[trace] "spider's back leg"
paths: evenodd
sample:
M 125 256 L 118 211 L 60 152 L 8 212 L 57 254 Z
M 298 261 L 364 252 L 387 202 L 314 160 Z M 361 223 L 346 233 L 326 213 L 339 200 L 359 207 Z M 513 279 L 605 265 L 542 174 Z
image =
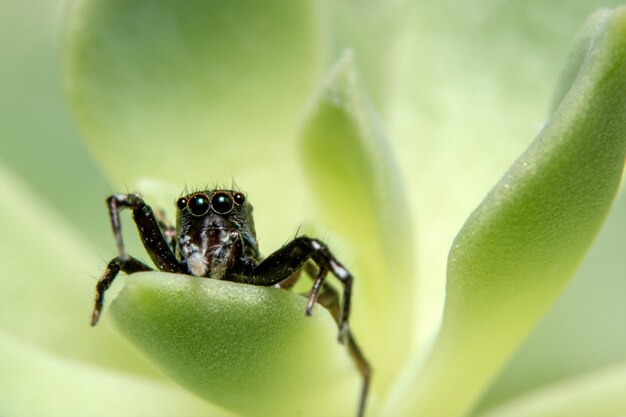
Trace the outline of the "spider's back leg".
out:
M 346 336 L 346 343 L 348 351 L 354 362 L 362 378 L 362 384 L 360 398 L 359 402 L 358 417 L 364 416 L 365 409 L 369 388 L 372 373 L 372 369 L 369 363 L 363 354 L 354 337 L 349 330 Z M 341 318 L 341 310 L 340 297 L 338 293 L 332 286 L 327 283 L 323 283 L 321 291 L 318 296 L 316 301 L 330 312 L 334 319 L 339 325 Z
M 289 242 L 271 254 L 253 269 L 246 281 L 255 285 L 272 286 L 286 279 L 302 268 L 309 259 L 315 263 L 320 271 L 311 292 L 307 309 L 307 315 L 326 277 L 326 271 L 330 272 L 340 280 L 344 287 L 342 308 L 339 323 L 339 341 L 343 342 L 348 331 L 348 322 L 350 309 L 353 277 L 349 272 L 334 256 L 323 242 L 304 236 L 300 236 Z

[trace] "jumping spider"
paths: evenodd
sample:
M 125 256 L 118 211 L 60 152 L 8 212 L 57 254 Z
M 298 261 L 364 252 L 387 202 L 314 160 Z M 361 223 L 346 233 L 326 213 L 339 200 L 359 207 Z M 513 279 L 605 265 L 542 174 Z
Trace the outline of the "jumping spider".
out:
M 175 228 L 160 213 L 156 215 L 138 194 L 115 194 L 107 199 L 110 217 L 119 255 L 110 261 L 96 288 L 95 304 L 91 320 L 91 326 L 97 325 L 103 306 L 104 294 L 121 270 L 127 274 L 153 270 L 149 266 L 126 253 L 122 237 L 119 213 L 121 209 L 130 209 L 147 253 L 160 271 L 190 275 L 262 286 L 271 286 L 288 290 L 294 286 L 303 269 L 314 280 L 305 312 L 310 316 L 315 302 L 325 307 L 332 315 L 339 327 L 339 342 L 345 343 L 362 377 L 362 385 L 357 416 L 363 417 L 371 373 L 371 369 L 351 333 L 348 324 L 353 277 L 333 255 L 322 241 L 304 236 L 297 237 L 264 259 L 260 256 L 252 214 L 252 207 L 242 192 L 226 189 L 202 190 L 177 199 L 177 223 Z M 335 289 L 324 281 L 329 270 L 343 284 L 343 304 Z

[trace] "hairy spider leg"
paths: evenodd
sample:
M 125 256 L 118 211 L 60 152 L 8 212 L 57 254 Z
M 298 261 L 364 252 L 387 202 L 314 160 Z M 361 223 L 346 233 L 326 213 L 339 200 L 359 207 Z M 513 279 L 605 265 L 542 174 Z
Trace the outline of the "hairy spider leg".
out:
M 144 271 L 150 271 L 153 269 L 136 258 L 131 257 L 123 258 L 119 256 L 109 262 L 103 275 L 98 282 L 96 286 L 96 293 L 94 309 L 92 313 L 91 326 L 95 326 L 98 322 L 103 307 L 104 299 L 104 293 L 109 289 L 117 275 L 122 271 L 127 274 Z
M 360 396 L 357 417 L 363 417 L 365 412 L 367 399 L 372 372 L 372 368 L 362 352 L 351 332 L 347 332 L 346 343 L 349 353 L 357 367 L 362 379 L 362 383 Z M 340 297 L 337 291 L 327 283 L 324 282 L 320 293 L 316 301 L 328 310 L 339 325 L 341 319 L 340 302 Z
M 324 281 L 328 272 L 326 268 L 320 266 L 317 274 L 315 277 L 313 286 L 311 290 L 308 298 L 307 307 L 305 313 L 310 316 L 311 315 L 314 304 L 319 296 L 320 287 L 325 283 Z M 337 324 L 340 325 L 339 320 L 337 320 Z M 313 275 L 310 276 L 313 277 Z
M 98 282 L 96 289 L 95 307 L 92 314 L 91 325 L 96 325 L 103 307 L 104 294 L 121 270 L 128 274 L 136 272 L 153 270 L 153 269 L 137 259 L 132 257 L 127 254 L 124 246 L 119 215 L 120 210 L 126 208 L 131 209 L 133 218 L 146 251 L 158 269 L 165 272 L 186 273 L 185 265 L 177 260 L 162 232 L 151 208 L 136 194 L 120 194 L 111 196 L 107 199 L 113 231 L 118 248 L 119 256 L 110 261 L 103 275 Z
M 315 301 L 328 310 L 338 325 L 341 319 L 341 306 L 339 293 L 330 285 L 323 280 L 328 271 L 321 268 L 316 269 L 314 264 L 306 262 L 303 268 L 297 271 L 291 276 L 276 284 L 275 287 L 283 289 L 291 289 L 301 277 L 302 270 L 304 270 L 309 277 L 314 280 L 314 289 L 318 288 L 319 294 L 314 300 L 309 293 L 307 308 L 307 315 L 311 312 Z M 357 416 L 363 417 L 365 412 L 370 382 L 372 374 L 372 368 L 362 352 L 350 330 L 348 330 L 346 341 L 348 351 L 356 366 L 358 371 L 362 378 L 362 383 Z M 319 289 L 321 285 L 321 292 Z
M 249 258 L 246 262 L 245 272 L 224 277 L 229 280 L 263 286 L 273 286 L 290 290 L 299 278 L 303 269 L 315 280 L 308 298 L 306 314 L 310 315 L 316 301 L 327 309 L 339 326 L 339 341 L 347 344 L 348 349 L 363 379 L 358 412 L 358 417 L 363 417 L 372 371 L 350 331 L 348 323 L 353 277 L 333 255 L 323 242 L 305 236 L 301 236 L 288 243 L 257 264 L 257 258 Z M 138 194 L 116 194 L 107 199 L 112 227 L 118 250 L 119 256 L 110 261 L 105 272 L 96 286 L 96 299 L 91 324 L 96 325 L 102 309 L 105 293 L 121 270 L 128 274 L 136 272 L 153 270 L 149 266 L 127 254 L 123 242 L 119 212 L 126 208 L 130 209 L 144 247 L 156 266 L 160 271 L 188 274 L 186 262 L 178 260 L 175 255 L 176 241 L 176 231 L 160 212 L 157 216 Z M 339 293 L 324 281 L 329 271 L 339 279 L 343 286 L 343 303 L 341 303 Z M 235 245 L 235 239 L 229 246 Z M 312 264 L 317 266 L 316 272 Z
M 143 200 L 138 194 L 118 194 L 108 197 L 107 202 L 109 209 L 113 231 L 121 258 L 128 258 L 123 242 L 119 214 L 120 210 L 126 208 L 131 209 L 133 219 L 136 225 L 143 244 L 146 251 L 156 266 L 160 271 L 178 273 L 187 273 L 185 265 L 178 260 L 165 239 L 163 233 L 155 216 L 151 208 Z
M 167 244 L 171 251 L 175 254 L 176 248 L 176 236 L 177 234 L 175 226 L 170 222 L 165 213 L 162 209 L 157 208 L 155 212 L 155 217 L 157 221 L 158 225 L 161 230 Z
M 306 236 L 301 236 L 289 242 L 271 254 L 252 270 L 249 277 L 245 277 L 245 282 L 263 286 L 271 286 L 277 284 L 291 276 L 302 268 L 308 260 L 312 260 L 318 267 L 320 271 L 309 296 L 309 304 L 312 304 L 317 297 L 326 275 L 326 271 L 330 271 L 337 277 L 344 287 L 342 308 L 338 323 L 339 327 L 339 342 L 344 343 L 349 327 L 348 323 L 353 279 L 352 275 L 339 263 L 324 243 Z M 307 306 L 306 314 L 310 315 L 311 309 Z

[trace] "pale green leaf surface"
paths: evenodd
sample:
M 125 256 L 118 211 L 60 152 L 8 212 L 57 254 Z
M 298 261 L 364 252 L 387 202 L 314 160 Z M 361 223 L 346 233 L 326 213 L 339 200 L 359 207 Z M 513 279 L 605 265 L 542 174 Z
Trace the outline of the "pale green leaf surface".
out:
M 626 8 L 620 8 L 608 14 L 604 25 L 595 26 L 595 39 L 569 92 L 537 139 L 516 162 L 471 216 L 455 240 L 449 256 L 447 291 L 442 328 L 428 361 L 421 370 L 417 362 L 410 368 L 389 404 L 389 416 L 433 415 L 460 416 L 467 412 L 506 360 L 554 299 L 577 266 L 601 225 L 614 197 L 622 174 L 626 142 Z
M 0 132 L 0 162 L 24 180 L 32 190 L 86 234 L 96 244 L 104 247 L 110 234 L 108 225 L 104 222 L 94 222 L 94 213 L 105 213 L 102 196 L 108 192 L 108 186 L 103 175 L 88 153 L 72 121 L 60 79 L 58 34 L 65 0 L 59 1 L 36 0 L 27 2 L 16 2 L 9 0 L 0 0 Z
M 398 55 L 407 52 L 399 44 L 399 34 L 415 24 L 414 17 L 411 12 L 411 2 L 406 0 L 390 0 L 383 2 L 355 2 L 343 0 L 337 1 L 326 1 L 324 10 L 327 16 L 326 39 L 328 43 L 326 61 L 332 62 L 347 49 L 352 49 L 355 53 L 354 59 L 359 69 L 361 80 L 377 110 L 384 118 L 388 102 L 396 92 L 390 87 L 399 63 Z
M 289 0 L 212 2 L 193 0 L 176 3 L 165 1 L 79 0 L 68 15 L 65 61 L 66 88 L 72 109 L 87 143 L 114 185 L 114 189 L 142 192 L 137 183 L 146 178 L 177 184 L 180 192 L 185 185 L 194 188 L 217 183 L 229 185 L 233 179 L 248 193 L 258 213 L 280 216 L 281 222 L 256 221 L 266 254 L 294 234 L 299 222 L 303 192 L 298 175 L 285 175 L 297 171 L 293 137 L 297 119 L 319 75 L 321 52 L 317 2 L 309 0 L 294 2 Z M 275 192 L 277 187 L 290 192 Z
M 317 306 L 310 317 L 305 316 L 306 298 L 288 291 L 195 277 L 154 272 L 132 274 L 108 312 L 119 331 L 164 372 L 185 387 L 213 403 L 245 416 L 256 417 L 328 416 L 338 417 L 356 414 L 360 380 L 345 348 L 337 342 L 337 326 L 327 310 Z
M 607 8 L 595 13 L 586 21 L 574 40 L 563 72 L 556 87 L 552 101 L 551 112 L 556 110 L 571 87 L 579 73 L 589 50 L 594 44 L 597 39 L 597 35 L 605 23 L 610 12 Z
M 0 165 L 0 253 L 5 254 L 0 263 L 0 330 L 15 337 L 37 345 L 54 353 L 99 365 L 148 374 L 154 376 L 154 371 L 105 326 L 94 329 L 89 326 L 97 275 L 105 268 L 105 261 L 100 258 L 93 245 L 75 230 L 40 197 L 32 193 L 27 184 Z
M 402 184 L 382 127 L 361 87 L 351 53 L 346 51 L 327 76 L 320 94 L 304 123 L 301 134 L 303 162 L 314 192 L 313 197 L 331 231 L 344 237 L 354 249 L 355 268 L 355 301 L 351 320 L 355 334 L 376 369 L 375 384 L 386 384 L 410 350 L 412 326 L 412 307 L 413 263 L 412 226 Z
M 13 338 L 0 331 L 0 404 L 0 415 L 9 417 L 48 417 L 52 416 L 75 417 L 170 417 L 174 416 L 197 417 L 227 417 L 232 415 L 193 396 L 178 387 L 168 383 L 95 366 L 68 358 L 55 355 Z
M 626 246 L 626 193 L 622 189 L 600 233 L 594 242 L 583 262 L 550 310 L 536 326 L 491 386 L 487 395 L 481 401 L 479 411 L 512 398 L 537 386 L 547 385 L 604 367 L 624 359 L 626 348 L 626 305 L 624 301 L 626 293 L 626 258 L 623 253 Z
M 418 253 L 419 283 L 414 294 L 419 320 L 418 341 L 430 340 L 439 326 L 445 290 L 446 259 L 451 243 L 471 211 L 475 208 L 511 164 L 525 149 L 546 121 L 546 109 L 574 33 L 589 14 L 598 8 L 618 6 L 624 0 L 577 0 L 564 2 L 479 0 L 470 2 L 441 0 L 436 2 L 409 2 L 401 12 L 407 22 L 398 30 L 400 38 L 390 49 L 393 53 L 390 65 L 393 69 L 385 85 L 389 104 L 383 114 L 388 134 L 392 139 L 406 183 L 411 185 L 410 196 L 414 215 L 419 224 Z M 385 38 L 373 38 L 372 43 L 385 42 Z
M 191 182 L 230 181 L 230 174 L 246 173 L 245 165 L 279 155 L 293 131 L 301 103 L 306 100 L 318 72 L 319 62 L 316 2 L 280 0 L 261 2 L 241 0 L 224 3 L 195 0 L 176 3 L 161 1 L 77 1 L 69 19 L 68 44 L 66 59 L 66 86 L 75 115 L 88 143 L 107 173 L 118 185 L 130 183 L 140 177 L 153 177 L 178 183 Z M 290 158 L 280 158 L 272 162 L 290 164 Z M 247 152 L 239 152 L 245 145 Z
M 485 413 L 479 417 L 619 417 L 623 417 L 626 413 L 626 362 L 611 367 L 580 376 L 549 386 L 537 389 L 530 393 Z

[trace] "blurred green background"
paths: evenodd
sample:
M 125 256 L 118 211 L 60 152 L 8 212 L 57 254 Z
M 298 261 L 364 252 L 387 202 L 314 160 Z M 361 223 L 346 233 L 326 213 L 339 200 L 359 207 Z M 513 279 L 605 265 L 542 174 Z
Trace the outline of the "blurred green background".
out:
M 313 64 L 311 84 L 298 87 L 314 96 L 320 78 L 345 47 L 352 47 L 375 107 L 385 125 L 403 177 L 418 230 L 418 262 L 417 309 L 422 324 L 417 340 L 425 340 L 435 330 L 443 298 L 445 257 L 451 241 L 469 213 L 529 143 L 543 123 L 569 43 L 585 18 L 597 8 L 617 6 L 619 1 L 481 1 L 463 3 L 450 0 L 432 3 L 392 1 L 384 6 L 375 2 L 321 2 L 318 24 L 320 48 Z M 81 139 L 64 94 L 61 58 L 68 1 L 22 1 L 0 0 L 0 168 L 21 179 L 26 187 L 45 201 L 74 231 L 94 244 L 87 249 L 106 260 L 115 253 L 103 198 L 126 184 L 133 188 L 135 178 L 108 180 L 110 169 L 94 159 Z M 626 199 L 622 193 L 598 240 L 569 287 L 513 359 L 488 394 L 483 405 L 493 404 L 542 384 L 553 382 L 624 359 L 626 352 L 626 335 L 624 331 L 626 277 Z M 297 143 L 286 136 L 276 157 L 292 161 L 277 176 L 290 176 L 282 191 L 295 197 L 287 204 L 293 209 L 281 230 L 293 230 L 313 217 L 298 169 Z M 33 234 L 28 252 L 16 253 L 0 219 L 3 256 L 35 263 L 42 248 Z M 265 248 L 277 247 L 291 235 L 273 232 L 276 220 L 257 218 L 257 228 Z M 75 280 L 90 281 L 104 263 L 77 273 Z M 11 278 L 4 273 L 0 278 L 0 304 L 12 296 L 2 282 Z M 271 212 L 271 199 L 261 199 L 257 212 Z M 261 161 L 263 171 L 271 169 L 272 161 Z M 210 183 L 213 178 L 192 179 Z M 39 207 L 28 207 L 35 214 Z M 251 190 L 261 196 L 263 190 Z

